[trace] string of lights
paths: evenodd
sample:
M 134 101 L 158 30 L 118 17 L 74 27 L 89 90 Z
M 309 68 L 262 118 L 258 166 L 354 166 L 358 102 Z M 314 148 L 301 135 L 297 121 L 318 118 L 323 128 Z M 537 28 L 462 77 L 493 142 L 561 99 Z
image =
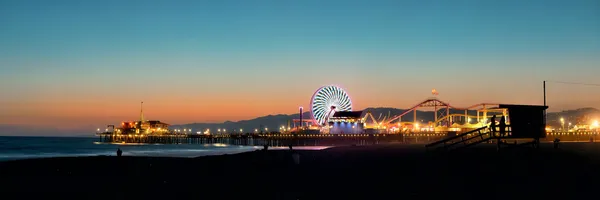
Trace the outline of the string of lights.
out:
M 600 87 L 600 84 L 588 83 L 584 83 L 572 82 L 558 81 L 548 80 L 545 82 L 557 83 L 562 84 L 579 85 L 592 86 L 596 86 Z

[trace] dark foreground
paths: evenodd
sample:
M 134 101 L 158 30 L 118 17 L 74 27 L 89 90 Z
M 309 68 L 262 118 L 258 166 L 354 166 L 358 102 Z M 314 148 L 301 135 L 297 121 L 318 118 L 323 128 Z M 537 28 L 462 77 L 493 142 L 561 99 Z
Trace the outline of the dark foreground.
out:
M 64 197 L 84 199 L 435 199 L 596 199 L 600 183 L 600 143 L 564 143 L 561 150 L 552 149 L 551 145 L 543 144 L 541 149 L 512 149 L 497 153 L 493 146 L 483 145 L 460 152 L 448 153 L 426 153 L 422 145 L 386 145 L 359 147 L 342 147 L 319 151 L 301 151 L 301 165 L 294 165 L 289 151 L 254 152 L 231 155 L 194 158 L 104 157 L 60 158 L 25 160 L 0 163 L 1 199 L 18 199 Z

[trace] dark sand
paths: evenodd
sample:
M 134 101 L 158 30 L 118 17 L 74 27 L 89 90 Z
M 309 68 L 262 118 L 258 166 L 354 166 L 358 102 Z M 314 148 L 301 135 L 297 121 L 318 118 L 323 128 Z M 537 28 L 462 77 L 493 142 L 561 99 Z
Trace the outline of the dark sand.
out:
M 341 147 L 318 151 L 298 151 L 301 155 L 301 165 L 294 165 L 289 151 L 283 150 L 253 152 L 231 155 L 191 158 L 113 157 L 91 157 L 36 159 L 4 162 L 0 162 L 0 179 L 2 186 L 2 199 L 16 199 L 64 197 L 87 199 L 522 199 L 597 199 L 600 179 L 600 143 L 564 143 L 559 150 L 553 149 L 551 144 L 542 144 L 541 149 L 508 149 L 497 153 L 494 145 L 484 144 L 460 152 L 444 153 L 427 153 L 422 145 L 388 145 Z

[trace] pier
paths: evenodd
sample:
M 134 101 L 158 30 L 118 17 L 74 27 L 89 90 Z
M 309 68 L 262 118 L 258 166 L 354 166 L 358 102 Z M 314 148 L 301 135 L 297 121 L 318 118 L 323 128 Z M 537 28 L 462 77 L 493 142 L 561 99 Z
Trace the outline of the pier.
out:
M 564 131 L 562 132 L 549 132 L 547 133 L 547 137 L 544 139 L 547 141 L 551 141 L 555 139 L 556 138 L 560 139 L 560 141 L 578 142 L 596 142 L 599 138 L 600 140 L 600 132 L 598 131 L 579 131 L 575 132 L 571 131 L 570 132 Z
M 456 134 L 445 132 L 417 132 L 405 134 L 219 134 L 215 135 L 191 134 L 171 134 L 159 135 L 135 134 L 125 135 L 110 133 L 101 133 L 97 134 L 99 143 L 133 143 L 156 144 L 222 144 L 237 145 L 260 146 L 266 145 L 271 146 L 322 146 L 345 145 L 362 145 L 392 143 L 419 144 L 424 144 L 450 137 Z M 596 131 L 591 131 L 587 132 L 549 132 L 545 138 L 540 138 L 541 142 L 551 142 L 556 138 L 566 142 L 597 142 L 600 138 L 600 132 Z
M 192 134 L 170 134 L 158 135 L 136 134 L 123 135 L 111 133 L 101 133 L 97 135 L 100 143 L 136 143 L 159 144 L 224 144 L 237 145 L 260 146 L 266 145 L 269 146 L 322 146 L 345 145 L 364 145 L 386 143 L 424 143 L 438 140 L 447 136 L 447 133 L 409 134 L 220 134 L 216 135 Z

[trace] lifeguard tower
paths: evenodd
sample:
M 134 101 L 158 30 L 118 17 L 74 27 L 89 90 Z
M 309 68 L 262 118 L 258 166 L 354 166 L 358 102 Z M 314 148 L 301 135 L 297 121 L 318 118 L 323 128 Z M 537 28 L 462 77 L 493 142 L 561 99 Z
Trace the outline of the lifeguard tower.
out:
M 467 132 L 461 133 L 455 136 L 451 136 L 435 142 L 426 145 L 426 148 L 431 149 L 451 150 L 469 147 L 481 143 L 489 141 L 496 141 L 499 147 L 515 145 L 530 145 L 536 149 L 539 145 L 539 140 L 546 137 L 546 126 L 544 113 L 548 106 L 526 105 L 520 105 L 500 104 L 499 109 L 505 109 L 508 114 L 506 119 L 506 126 L 503 132 L 506 134 L 499 134 L 501 131 L 497 125 L 494 131 L 490 129 L 491 122 L 484 126 Z M 524 140 L 528 142 L 517 144 L 510 144 L 502 142 L 508 139 L 519 140 Z

